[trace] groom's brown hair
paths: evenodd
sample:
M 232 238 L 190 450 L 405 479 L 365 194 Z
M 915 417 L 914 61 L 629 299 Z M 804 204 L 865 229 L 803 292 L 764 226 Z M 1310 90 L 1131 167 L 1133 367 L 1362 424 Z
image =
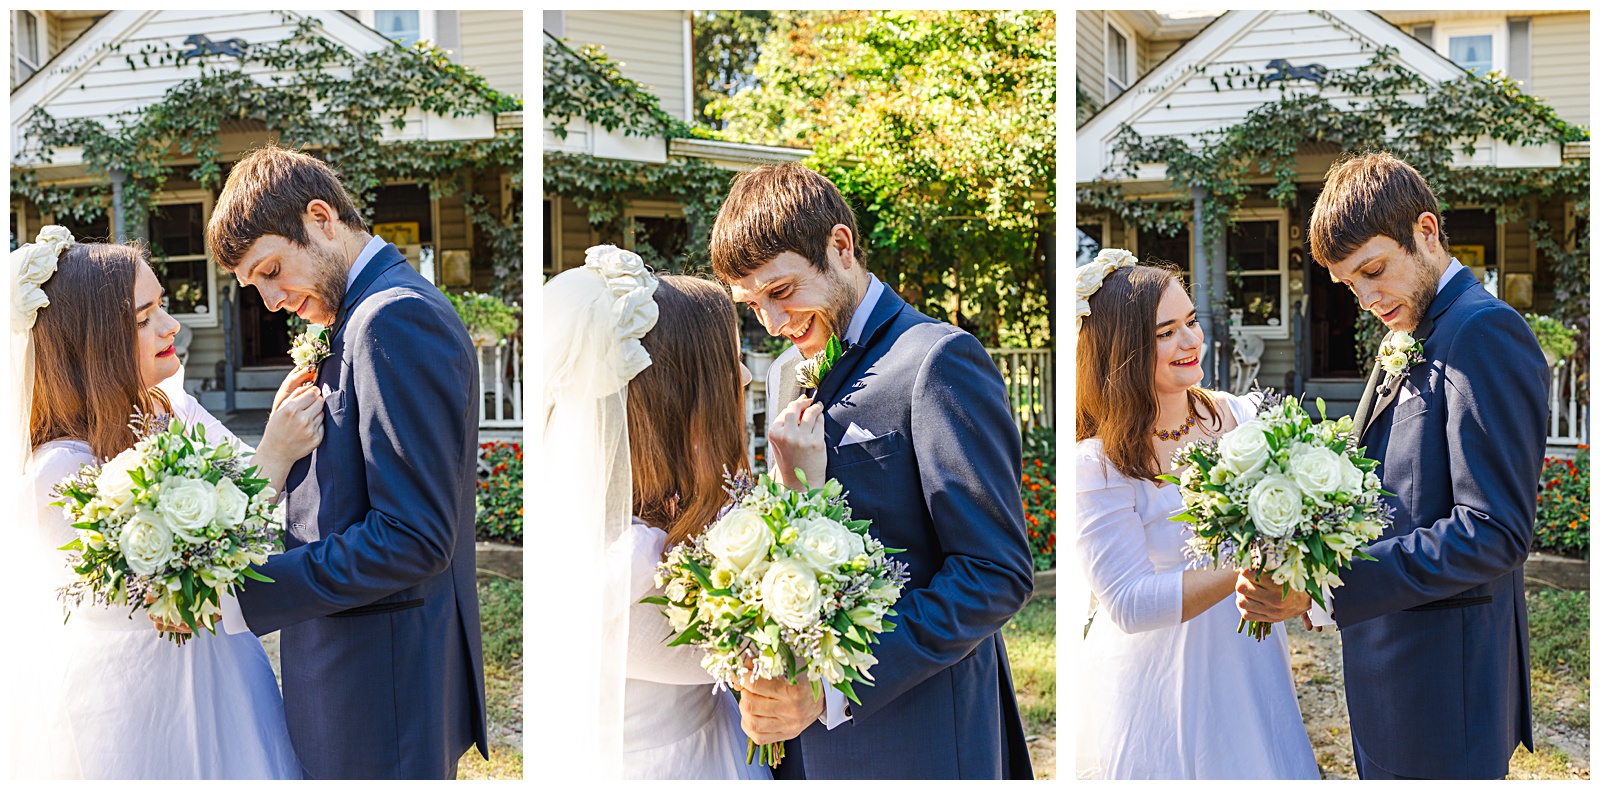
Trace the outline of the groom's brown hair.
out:
M 1355 251 L 1377 236 L 1388 236 L 1410 255 L 1416 254 L 1413 226 L 1422 212 L 1432 213 L 1439 221 L 1440 246 L 1448 250 L 1447 238 L 1436 198 L 1422 176 L 1411 166 L 1385 151 L 1338 160 L 1330 169 L 1323 189 L 1313 209 L 1308 232 L 1312 255 L 1321 266 L 1327 268 L 1350 257 Z
M 249 153 L 233 166 L 206 228 L 207 244 L 219 265 L 230 271 L 236 268 L 246 251 L 262 236 L 279 235 L 302 248 L 311 244 L 303 222 L 310 201 L 321 199 L 337 212 L 340 222 L 352 229 L 368 233 L 368 228 L 333 168 L 315 157 L 278 146 L 267 146 Z
M 829 179 L 797 163 L 760 166 L 735 177 L 715 220 L 709 245 L 713 272 L 726 283 L 743 278 L 785 251 L 804 256 L 819 272 L 828 272 L 827 250 L 833 227 L 842 224 L 850 230 L 856 261 L 861 261 L 861 242 L 853 212 L 836 186 Z

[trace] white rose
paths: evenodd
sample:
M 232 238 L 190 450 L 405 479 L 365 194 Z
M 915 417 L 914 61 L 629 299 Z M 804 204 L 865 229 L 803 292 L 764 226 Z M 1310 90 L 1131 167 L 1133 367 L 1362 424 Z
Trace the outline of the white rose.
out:
M 1342 463 L 1341 470 L 1340 490 L 1355 498 L 1364 492 L 1364 474 L 1348 457 L 1340 455 Z
M 833 573 L 857 556 L 865 553 L 865 545 L 861 536 L 851 531 L 842 524 L 831 519 L 818 517 L 806 520 L 799 525 L 799 537 L 795 545 L 797 555 L 805 563 L 819 573 Z
M 203 532 L 217 514 L 218 497 L 211 485 L 203 480 L 187 478 L 174 478 L 167 481 L 161 486 L 157 508 L 175 533 L 189 543 L 199 543 L 205 540 Z
M 1289 477 L 1277 474 L 1264 476 L 1256 485 L 1248 497 L 1248 504 L 1251 520 L 1262 534 L 1272 538 L 1278 538 L 1286 535 L 1301 521 L 1303 514 L 1302 493 Z
M 215 487 L 216 510 L 215 519 L 223 526 L 232 527 L 242 523 L 246 516 L 250 500 L 233 482 L 230 478 L 223 477 Z
M 767 611 L 775 621 L 792 629 L 803 629 L 817 622 L 822 601 L 822 594 L 814 573 L 802 563 L 792 560 L 783 560 L 773 564 L 762 579 L 762 597 Z
M 172 558 L 173 534 L 169 526 L 159 513 L 147 510 L 140 510 L 134 514 L 124 526 L 119 539 L 119 546 L 130 569 L 135 573 L 147 575 L 159 570 Z
M 1307 444 L 1297 444 L 1291 449 L 1287 466 L 1289 475 L 1298 487 L 1315 502 L 1325 506 L 1331 496 L 1345 489 L 1345 484 L 1348 479 L 1346 468 L 1351 465 L 1345 458 L 1326 447 Z
M 135 448 L 129 448 L 102 465 L 96 483 L 99 498 L 105 503 L 114 507 L 122 504 L 130 499 L 134 484 L 128 473 L 139 467 L 143 460 L 142 454 Z
M 746 508 L 735 508 L 710 528 L 706 536 L 706 549 L 719 560 L 727 564 L 736 571 L 741 571 L 755 561 L 765 557 L 772 544 L 772 535 L 764 519 L 758 514 Z
M 1262 470 L 1271 457 L 1271 448 L 1267 440 L 1267 434 L 1258 422 L 1250 421 L 1243 424 L 1226 434 L 1219 440 L 1218 447 L 1222 466 L 1236 477 L 1244 477 Z
M 1380 363 L 1385 372 L 1390 375 L 1401 375 L 1409 368 L 1407 356 L 1404 352 L 1395 352 L 1380 356 Z

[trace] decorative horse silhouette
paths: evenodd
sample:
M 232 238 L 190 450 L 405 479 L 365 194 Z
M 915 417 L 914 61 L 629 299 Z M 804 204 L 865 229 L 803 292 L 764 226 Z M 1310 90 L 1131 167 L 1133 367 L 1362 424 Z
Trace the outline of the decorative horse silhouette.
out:
M 1263 85 L 1276 81 L 1287 81 L 1293 79 L 1305 79 L 1319 84 L 1323 82 L 1327 70 L 1322 64 L 1312 64 L 1305 66 L 1293 66 L 1285 59 L 1274 59 L 1267 64 L 1267 68 L 1275 72 L 1264 77 L 1262 81 Z
M 222 41 L 213 41 L 203 34 L 194 34 L 187 37 L 183 43 L 193 47 L 179 54 L 180 60 L 215 54 L 232 56 L 236 58 L 243 58 L 248 43 L 240 38 L 233 38 Z

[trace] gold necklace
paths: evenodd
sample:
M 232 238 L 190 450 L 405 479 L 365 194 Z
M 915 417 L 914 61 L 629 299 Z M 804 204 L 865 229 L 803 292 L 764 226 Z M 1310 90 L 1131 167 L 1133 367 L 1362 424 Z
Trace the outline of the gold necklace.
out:
M 1164 429 L 1157 429 L 1152 431 L 1152 435 L 1161 440 L 1175 440 L 1188 434 L 1197 421 L 1197 415 L 1191 400 L 1189 404 L 1188 416 L 1181 427 L 1170 430 Z

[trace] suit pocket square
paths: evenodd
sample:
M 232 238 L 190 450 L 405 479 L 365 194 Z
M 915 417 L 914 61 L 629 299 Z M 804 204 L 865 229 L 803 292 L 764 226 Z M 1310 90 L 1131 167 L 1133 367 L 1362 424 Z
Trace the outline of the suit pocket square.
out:
M 862 428 L 856 423 L 852 422 L 839 442 L 840 447 L 857 444 L 873 440 L 879 437 L 867 430 Z
M 860 463 L 880 461 L 899 452 L 901 448 L 900 433 L 892 431 L 881 436 L 874 437 L 869 440 L 848 444 L 841 442 L 830 455 L 828 469 L 831 476 L 834 471 Z

